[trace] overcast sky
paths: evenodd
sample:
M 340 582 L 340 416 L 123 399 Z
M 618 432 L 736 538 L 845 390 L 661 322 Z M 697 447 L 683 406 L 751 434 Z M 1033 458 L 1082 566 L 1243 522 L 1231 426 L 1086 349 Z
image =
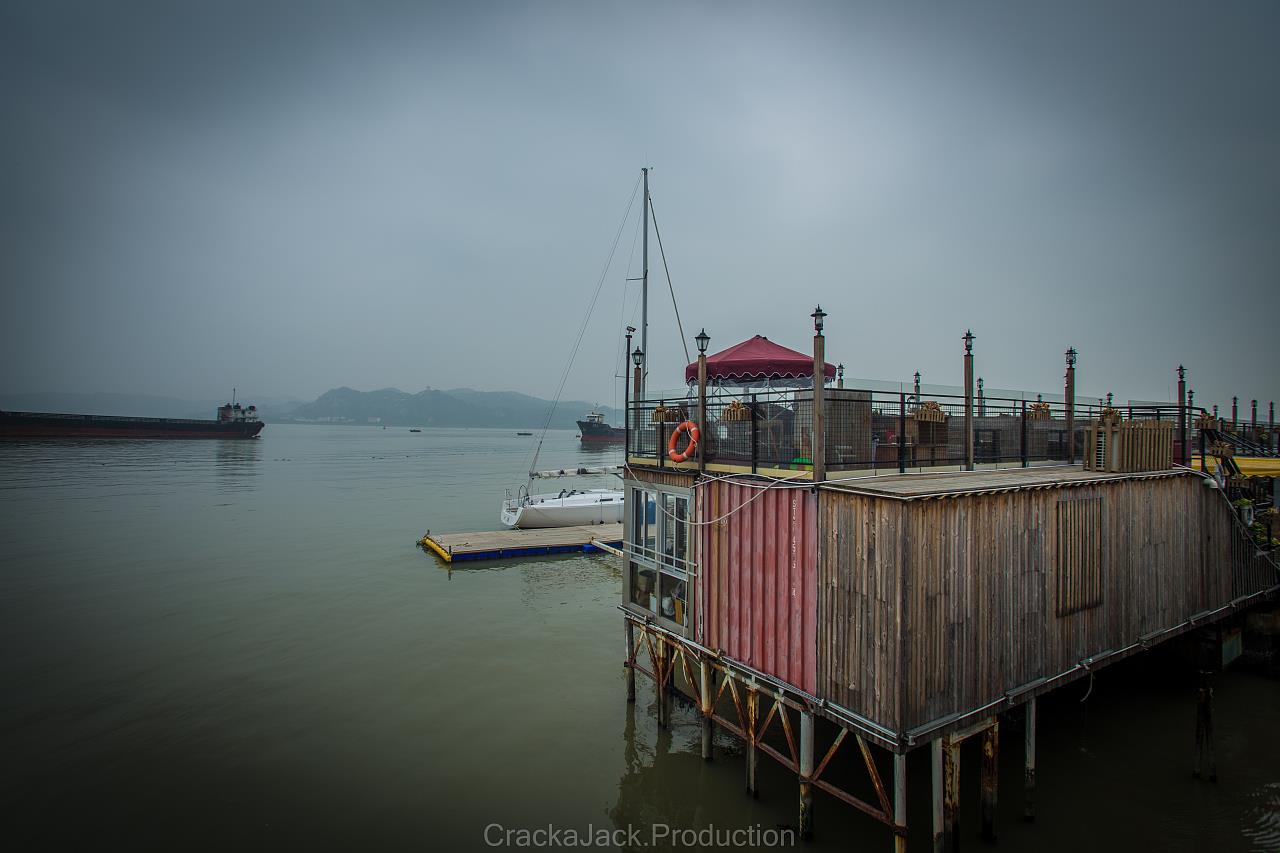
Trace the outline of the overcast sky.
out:
M 1280 396 L 1280 3 L 622 3 L 6 2 L 0 8 L 0 390 L 118 391 L 215 398 L 230 390 L 310 398 L 331 387 L 471 387 L 553 395 L 643 164 L 653 166 L 652 193 L 687 336 L 706 326 L 713 351 L 758 333 L 791 347 L 809 348 L 814 304 L 827 310 L 828 355 L 857 377 L 959 384 L 963 332 L 971 326 L 987 388 L 1060 389 L 1064 349 L 1077 347 L 1082 392 L 1165 400 L 1185 362 L 1199 403 Z M 613 402 L 623 325 L 637 325 L 637 201 L 566 387 L 566 396 Z M 651 387 L 678 386 L 684 360 L 655 242 L 651 263 Z

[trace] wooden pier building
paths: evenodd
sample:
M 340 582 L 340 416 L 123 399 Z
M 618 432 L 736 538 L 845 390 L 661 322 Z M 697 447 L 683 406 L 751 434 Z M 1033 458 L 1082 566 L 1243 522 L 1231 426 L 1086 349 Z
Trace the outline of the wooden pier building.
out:
M 645 398 L 639 360 L 628 415 L 623 602 L 629 699 L 639 671 L 657 685 L 659 725 L 669 725 L 672 690 L 694 697 L 702 720 L 703 756 L 710 759 L 714 725 L 746 741 L 748 791 L 756 792 L 756 764 L 762 754 L 797 773 L 802 836 L 813 829 L 813 791 L 822 791 L 887 825 L 899 851 L 906 844 L 906 753 L 930 749 L 934 849 L 953 850 L 958 842 L 960 744 L 970 736 L 982 739 L 981 808 L 984 836 L 993 839 L 1000 715 L 1015 709 L 1025 718 L 1025 815 L 1034 818 L 1036 697 L 1191 630 L 1205 629 L 1280 591 L 1280 563 L 1233 508 L 1225 466 L 1191 465 L 1191 450 L 1224 463 L 1222 437 L 1235 434 L 1189 405 L 1183 380 L 1178 405 L 1117 407 L 1074 394 L 1075 350 L 1069 352 L 1064 396 L 974 401 L 972 335 L 965 335 L 965 387 L 960 395 L 923 394 L 919 382 L 896 391 L 831 387 L 818 309 L 814 355 L 754 351 L 748 359 L 706 358 L 704 332 L 689 396 L 677 401 Z M 851 761 L 865 769 L 874 797 L 860 796 L 831 782 L 833 762 Z M 892 754 L 892 778 L 881 778 L 875 751 Z M 815 745 L 817 720 L 836 731 L 820 751 Z M 695 425 L 699 440 L 692 454 L 683 452 Z

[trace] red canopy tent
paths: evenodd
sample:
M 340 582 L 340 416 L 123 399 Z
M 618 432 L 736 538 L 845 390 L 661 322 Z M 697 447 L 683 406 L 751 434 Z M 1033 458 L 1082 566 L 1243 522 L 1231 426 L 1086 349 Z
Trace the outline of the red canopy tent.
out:
M 707 358 L 707 374 L 709 382 L 718 381 L 722 384 L 756 382 L 781 379 L 812 379 L 814 360 L 812 356 L 779 345 L 770 341 L 764 336 L 757 335 L 748 340 L 728 348 Z M 687 383 L 697 382 L 698 366 L 695 362 L 686 366 L 685 377 Z M 836 371 L 834 366 L 824 362 L 824 374 L 826 379 L 833 379 Z

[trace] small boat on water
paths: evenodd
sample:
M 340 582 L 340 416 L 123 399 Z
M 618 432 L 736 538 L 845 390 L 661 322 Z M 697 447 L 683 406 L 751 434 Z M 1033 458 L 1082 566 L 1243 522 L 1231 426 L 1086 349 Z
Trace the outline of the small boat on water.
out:
M 532 432 L 524 431 L 519 431 L 515 434 L 518 436 L 532 436 L 533 434 Z
M 584 420 L 576 421 L 580 432 L 580 441 L 587 444 L 608 443 L 624 443 L 626 439 L 626 428 L 613 426 L 607 423 L 604 414 L 598 411 L 591 411 Z
M 410 427 L 409 432 L 416 433 L 420 433 L 422 430 L 418 428 L 411 428 Z
M 624 494 L 621 490 L 601 489 L 577 490 L 565 489 L 556 494 L 531 495 L 526 493 L 521 496 L 504 501 L 501 513 L 502 523 L 510 527 L 524 529 L 578 526 L 621 522 L 623 518 Z

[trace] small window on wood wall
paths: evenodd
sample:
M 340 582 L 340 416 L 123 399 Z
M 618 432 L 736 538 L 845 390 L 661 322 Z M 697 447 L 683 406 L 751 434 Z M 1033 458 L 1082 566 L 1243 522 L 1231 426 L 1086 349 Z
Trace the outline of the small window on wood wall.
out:
M 1100 497 L 1060 500 L 1057 505 L 1057 598 L 1056 615 L 1061 617 L 1100 605 L 1102 600 L 1101 542 L 1102 538 L 1102 506 Z

